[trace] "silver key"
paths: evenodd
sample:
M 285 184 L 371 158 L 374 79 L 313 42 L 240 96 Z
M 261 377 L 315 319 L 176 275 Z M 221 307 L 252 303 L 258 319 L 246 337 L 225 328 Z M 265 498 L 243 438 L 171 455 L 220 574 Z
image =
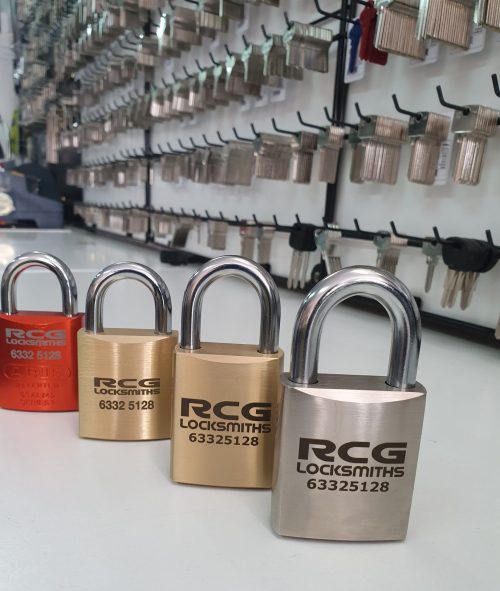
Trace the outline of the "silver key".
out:
M 334 253 L 335 249 L 339 242 L 342 236 L 341 232 L 333 228 L 318 230 L 315 235 L 316 243 L 321 252 L 321 256 L 324 262 L 327 274 L 330 275 L 342 268 L 341 259 L 339 256 L 335 256 Z
M 251 223 L 247 222 L 240 226 L 239 231 L 241 239 L 241 256 L 249 259 L 254 260 L 255 243 L 258 233 L 258 227 Z
M 427 270 L 425 284 L 425 293 L 429 292 L 431 288 L 435 269 L 439 261 L 442 256 L 442 246 L 440 243 L 424 242 L 422 249 L 423 256 L 426 256 Z

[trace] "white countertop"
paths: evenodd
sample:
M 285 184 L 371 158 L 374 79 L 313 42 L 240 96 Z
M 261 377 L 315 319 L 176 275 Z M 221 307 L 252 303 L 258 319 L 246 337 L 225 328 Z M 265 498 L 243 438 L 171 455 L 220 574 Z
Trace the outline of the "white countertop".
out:
M 26 413 L 0 410 L 0 591 L 119 591 L 214 588 L 219 591 L 332 589 L 347 591 L 494 591 L 500 587 L 500 480 L 498 462 L 500 447 L 500 352 L 430 331 L 424 331 L 418 379 L 429 392 L 408 536 L 404 543 L 337 543 L 278 538 L 270 528 L 270 492 L 220 489 L 172 484 L 169 479 L 169 442 L 115 443 L 78 439 L 76 413 Z M 162 265 L 157 253 L 79 232 L 1 231 L 0 236 L 0 267 L 26 250 L 45 250 L 63 258 L 76 274 L 82 310 L 86 289 L 96 271 L 110 263 L 122 260 L 142 261 L 160 271 L 171 291 L 174 308 L 173 328 L 178 328 L 183 290 L 193 268 Z M 327 318 L 321 347 L 320 370 L 325 372 L 383 374 L 388 364 L 389 321 L 342 306 Z M 203 309 L 202 339 L 256 343 L 259 313 L 256 294 L 242 282 L 226 279 L 216 282 L 207 292 Z M 112 326 L 152 326 L 152 301 L 143 287 L 127 281 L 112 287 L 105 306 L 105 324 Z M 28 271 L 19 282 L 19 308 L 55 309 L 54 301 L 61 302 L 56 281 L 46 271 Z M 288 364 L 292 325 L 302 296 L 283 291 L 281 344 Z

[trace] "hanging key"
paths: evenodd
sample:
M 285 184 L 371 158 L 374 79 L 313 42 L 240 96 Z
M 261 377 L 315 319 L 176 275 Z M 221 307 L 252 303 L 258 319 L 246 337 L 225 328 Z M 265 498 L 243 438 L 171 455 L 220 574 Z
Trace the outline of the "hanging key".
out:
M 229 226 L 227 222 L 223 221 L 216 221 L 208 220 L 208 235 L 207 246 L 215 250 L 226 250 L 226 242 L 227 234 Z
M 344 145 L 345 131 L 343 127 L 333 125 L 320 132 L 318 137 L 319 159 L 319 180 L 322 182 L 335 183 L 337 179 L 337 175 L 340 152 Z
M 310 183 L 313 161 L 313 152 L 317 149 L 318 137 L 317 133 L 305 132 L 300 132 L 293 135 L 292 147 L 291 170 L 291 178 L 293 182 L 306 184 Z
M 500 32 L 500 0 L 477 0 L 474 18 L 475 25 L 486 27 Z
M 417 37 L 421 39 L 432 38 L 466 50 L 470 47 L 475 6 L 475 0 L 421 0 L 420 5 L 417 23 Z
M 430 112 L 422 112 L 415 115 L 411 116 L 409 126 L 409 135 L 411 143 L 411 151 L 408 169 L 408 179 L 412 182 L 425 185 L 432 185 L 434 184 L 441 152 L 442 143 L 447 139 L 450 127 L 450 118 L 446 116 Z
M 374 242 L 377 249 L 377 257 L 376 266 L 389 272 L 395 275 L 402 248 L 406 247 L 408 243 L 407 238 L 401 238 L 393 234 L 386 233 L 382 233 L 375 235 Z
M 350 141 L 354 147 L 353 160 L 351 170 L 351 179 L 360 179 L 352 182 L 360 182 L 369 181 L 392 185 L 396 184 L 397 180 L 401 150 L 402 145 L 408 141 L 408 122 L 383 116 L 371 115 L 362 118 L 357 129 L 351 134 Z
M 453 307 L 460 293 L 460 307 L 464 311 L 469 305 L 480 274 L 489 270 L 494 267 L 498 259 L 496 251 L 485 241 L 455 237 L 450 237 L 442 244 L 442 258 L 448 268 L 443 288 L 443 294 L 441 302 L 442 307 Z
M 309 266 L 310 253 L 317 249 L 315 238 L 315 225 L 297 222 L 293 226 L 289 238 L 289 246 L 293 249 L 291 264 L 287 284 L 288 289 L 295 289 L 299 288 L 304 289 L 306 284 L 306 279 Z
M 240 226 L 239 230 L 241 241 L 241 256 L 249 259 L 254 260 L 255 245 L 258 233 L 258 227 L 251 222 L 244 220 L 244 223 Z
M 289 176 L 293 138 L 272 134 L 260 133 L 254 142 L 255 150 L 255 177 L 273 180 L 288 180 Z
M 496 133 L 500 115 L 500 111 L 479 105 L 468 105 L 455 111 L 452 124 L 452 130 L 455 134 L 454 149 L 453 179 L 456 183 L 475 186 L 479 184 L 481 176 L 488 139 Z
M 439 261 L 442 256 L 442 245 L 437 242 L 429 242 L 427 241 L 423 243 L 422 249 L 422 253 L 426 258 L 427 269 L 425 283 L 425 293 L 429 292 L 431 288 L 434 275 L 435 269 Z
M 270 272 L 271 268 L 270 258 L 272 242 L 275 235 L 275 228 L 267 226 L 257 227 L 257 262 L 267 270 Z
M 312 25 L 292 21 L 283 36 L 283 40 L 286 48 L 286 65 L 302 68 L 324 73 L 328 72 L 329 52 L 329 48 L 333 40 L 333 32 L 329 29 Z
M 341 231 L 335 229 L 335 225 L 331 228 L 327 228 L 316 231 L 315 236 L 316 244 L 321 253 L 321 256 L 324 263 L 327 275 L 330 275 L 342 268 L 341 259 L 340 257 L 334 254 L 335 250 L 339 243 L 342 237 Z
M 387 52 L 422 60 L 425 58 L 426 46 L 425 40 L 417 38 L 416 33 L 418 14 L 419 0 L 376 0 L 376 6 L 379 12 L 378 13 L 375 37 L 374 43 L 376 48 Z

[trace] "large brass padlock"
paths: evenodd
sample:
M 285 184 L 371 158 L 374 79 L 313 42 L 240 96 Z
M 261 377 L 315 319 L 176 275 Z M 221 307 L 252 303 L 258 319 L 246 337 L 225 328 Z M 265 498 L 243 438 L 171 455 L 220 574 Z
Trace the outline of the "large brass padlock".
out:
M 148 440 L 169 438 L 171 430 L 171 400 L 172 396 L 174 349 L 177 342 L 177 332 L 171 331 L 171 303 L 169 291 L 161 277 L 152 269 L 137 263 L 117 263 L 107 267 L 97 274 L 90 285 L 87 296 L 85 329 L 78 332 L 79 392 L 80 416 L 80 437 L 113 440 Z M 124 279 L 134 279 L 146 286 L 153 296 L 155 303 L 155 329 L 103 329 L 102 313 L 104 296 L 110 286 L 115 282 Z
M 1 284 L 0 343 L 0 407 L 16 410 L 33 411 L 74 411 L 78 409 L 77 364 L 77 333 L 83 323 L 83 314 L 78 313 L 76 282 L 73 275 L 64 262 L 49 253 L 29 252 L 16 257 L 5 269 Z M 22 272 L 30 267 L 42 267 L 54 273 L 60 283 L 63 302 L 63 312 L 17 311 L 16 300 L 16 283 Z
M 176 482 L 228 487 L 257 488 L 271 488 L 275 432 L 282 390 L 279 377 L 283 364 L 283 353 L 278 347 L 280 316 L 280 301 L 276 285 L 268 272 L 252 261 L 239 256 L 222 256 L 206 263 L 191 277 L 185 292 L 182 311 L 181 343 L 176 350 L 175 387 L 174 392 L 171 453 L 171 477 Z M 201 305 L 206 288 L 215 280 L 223 276 L 234 276 L 248 281 L 259 294 L 262 312 L 259 349 L 253 345 L 200 342 L 200 327 Z
M 272 499 L 272 524 L 276 532 L 284 536 L 336 540 L 365 541 L 405 539 L 407 530 L 424 413 L 426 391 L 416 380 L 421 334 L 419 310 L 407 287 L 388 272 L 368 267 L 354 267 L 338 271 L 318 283 L 306 297 L 298 313 L 293 332 L 291 370 L 281 378 L 285 389 L 280 421 Z M 318 346 L 324 320 L 329 310 L 348 298 L 361 295 L 374 299 L 384 306 L 392 321 L 392 349 L 387 377 L 317 374 Z

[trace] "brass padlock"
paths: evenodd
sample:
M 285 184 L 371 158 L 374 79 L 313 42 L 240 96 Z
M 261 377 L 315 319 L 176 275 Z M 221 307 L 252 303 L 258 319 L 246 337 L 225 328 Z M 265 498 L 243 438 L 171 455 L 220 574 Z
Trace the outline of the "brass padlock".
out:
M 280 299 L 274 280 L 261 266 L 245 258 L 236 256 L 222 256 L 206 263 L 191 278 L 185 292 L 182 311 L 181 343 L 176 349 L 171 456 L 171 478 L 177 482 L 228 487 L 255 488 L 270 488 L 272 479 L 275 432 L 282 391 L 280 379 L 283 363 L 283 353 L 278 347 L 280 316 Z M 207 287 L 222 276 L 238 277 L 250 283 L 258 291 L 262 312 L 259 348 L 252 345 L 200 342 L 200 321 L 202 300 Z
M 87 296 L 85 329 L 81 329 L 78 334 L 80 437 L 113 440 L 148 440 L 169 438 L 171 431 L 171 400 L 172 394 L 174 349 L 177 342 L 177 332 L 171 330 L 171 301 L 167 286 L 156 272 L 139 263 L 117 263 L 107 267 L 97 274 L 90 285 Z M 146 286 L 154 297 L 155 305 L 155 329 L 103 329 L 102 315 L 104 295 L 113 283 L 123 279 L 134 279 Z
M 372 267 L 354 267 L 341 270 L 320 281 L 309 293 L 300 307 L 294 327 L 290 373 L 283 374 L 282 381 L 285 388 L 280 420 L 272 498 L 272 520 L 274 531 L 285 536 L 320 539 L 360 541 L 397 540 L 405 538 L 408 524 L 424 414 L 426 391 L 416 380 L 421 335 L 420 316 L 416 302 L 407 287 L 390 273 Z M 349 298 L 358 295 L 366 296 L 382 304 L 391 318 L 392 330 L 391 358 L 387 377 L 317 374 L 319 340 L 328 310 Z

